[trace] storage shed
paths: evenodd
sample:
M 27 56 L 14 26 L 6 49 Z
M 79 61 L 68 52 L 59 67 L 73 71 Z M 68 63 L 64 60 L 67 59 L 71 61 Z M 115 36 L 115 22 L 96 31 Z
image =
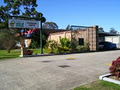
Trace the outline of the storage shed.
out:
M 117 48 L 120 48 L 120 36 L 106 36 L 105 39 L 105 41 L 111 42 L 116 44 Z

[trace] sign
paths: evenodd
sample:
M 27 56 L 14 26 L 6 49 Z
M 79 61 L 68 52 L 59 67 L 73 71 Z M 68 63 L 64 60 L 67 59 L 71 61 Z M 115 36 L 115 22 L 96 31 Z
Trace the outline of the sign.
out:
M 30 20 L 23 20 L 13 19 L 9 19 L 9 28 L 40 28 L 40 21 Z

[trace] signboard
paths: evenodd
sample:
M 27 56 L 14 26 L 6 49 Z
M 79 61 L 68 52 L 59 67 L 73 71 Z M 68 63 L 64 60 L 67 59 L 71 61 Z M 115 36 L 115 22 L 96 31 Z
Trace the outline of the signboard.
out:
M 9 19 L 9 28 L 40 28 L 40 21 L 30 20 L 23 20 L 13 19 Z

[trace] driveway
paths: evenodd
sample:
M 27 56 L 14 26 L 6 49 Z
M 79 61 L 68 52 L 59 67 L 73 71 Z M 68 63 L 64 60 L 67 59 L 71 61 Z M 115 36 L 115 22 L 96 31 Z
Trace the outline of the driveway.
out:
M 8 60 L 4 60 L 0 61 L 0 90 L 69 90 L 75 87 L 92 82 L 96 80 L 98 80 L 99 75 L 105 74 L 109 72 L 109 68 L 108 63 L 111 63 L 111 61 L 116 59 L 119 55 L 120 57 L 120 50 L 116 50 L 118 51 L 99 52 L 92 53 L 76 54 L 63 55 L 49 56 L 38 57 L 24 58 L 14 59 Z M 74 60 L 65 60 L 69 58 L 74 58 Z

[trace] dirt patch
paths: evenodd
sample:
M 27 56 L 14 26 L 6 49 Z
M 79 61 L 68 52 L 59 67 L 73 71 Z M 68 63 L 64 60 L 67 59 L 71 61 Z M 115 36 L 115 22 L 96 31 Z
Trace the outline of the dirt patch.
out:
M 109 78 L 120 81 L 120 77 L 112 76 L 107 77 Z

